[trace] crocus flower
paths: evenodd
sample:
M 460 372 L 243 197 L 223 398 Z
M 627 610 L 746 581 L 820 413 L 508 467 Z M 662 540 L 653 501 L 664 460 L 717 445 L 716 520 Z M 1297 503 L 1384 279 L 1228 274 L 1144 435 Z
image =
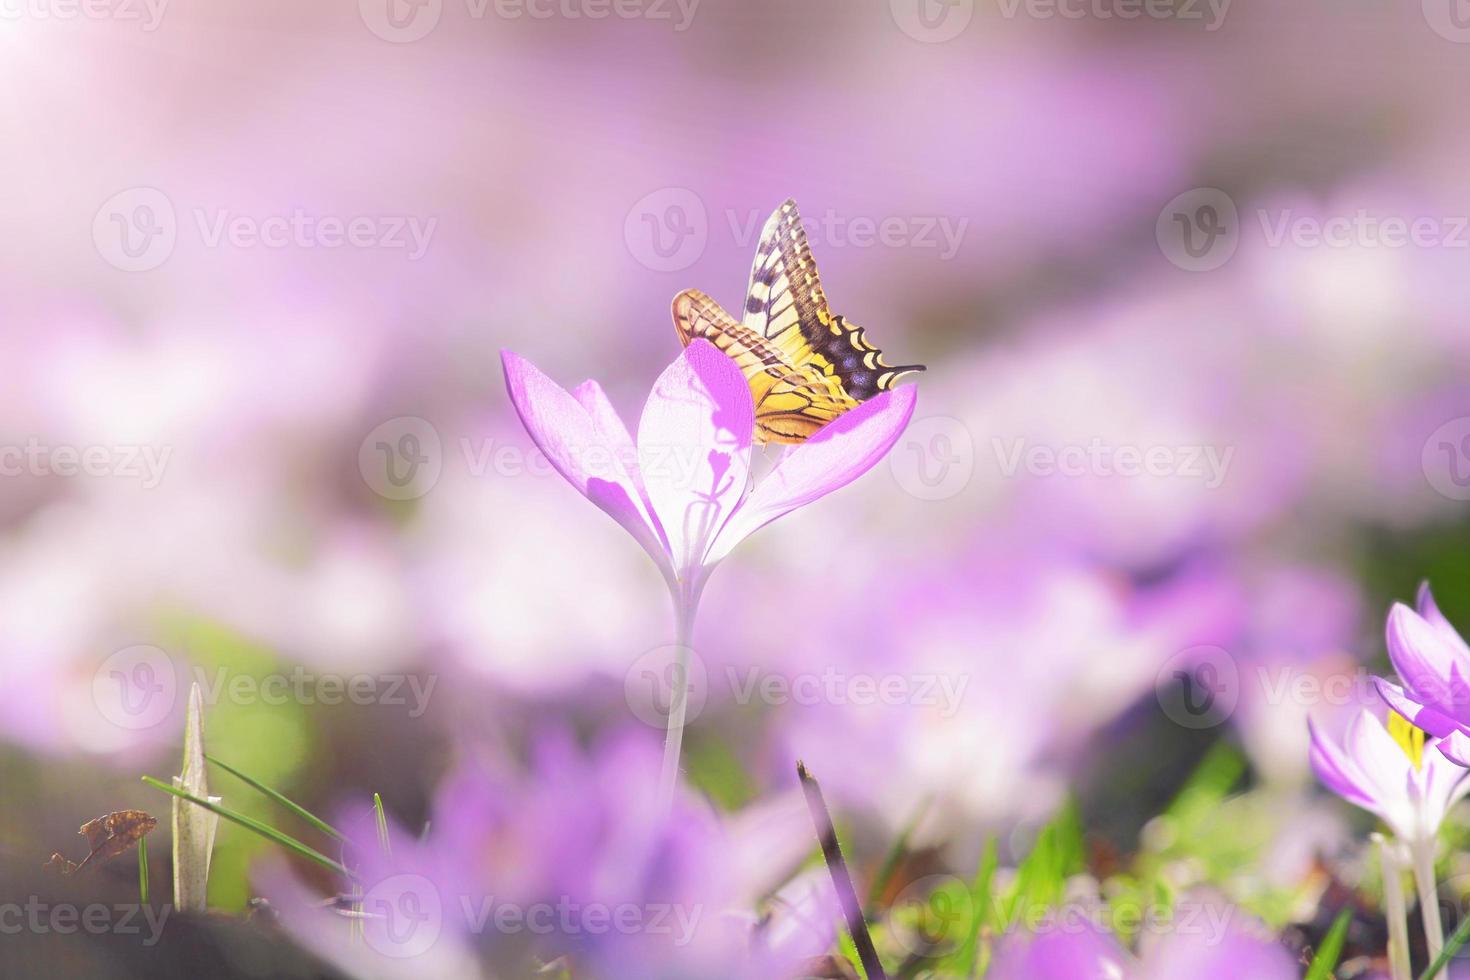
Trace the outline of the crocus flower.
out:
M 1441 753 L 1437 740 L 1428 737 L 1396 711 L 1390 711 L 1386 725 L 1367 709 L 1362 709 L 1352 720 L 1341 745 L 1324 736 L 1310 720 L 1310 763 L 1322 782 L 1345 799 L 1379 816 L 1391 829 L 1405 851 L 1404 860 L 1411 864 L 1420 901 L 1429 955 L 1437 956 L 1444 942 L 1437 901 L 1434 863 L 1439 827 L 1450 808 L 1470 790 L 1470 773 Z
M 1460 765 L 1470 767 L 1470 647 L 1440 611 L 1427 583 L 1420 587 L 1417 611 L 1399 602 L 1391 609 L 1387 626 L 1387 643 L 1390 660 L 1404 684 L 1403 689 L 1385 680 L 1377 679 L 1378 689 L 1389 705 L 1419 728 L 1439 739 L 1438 749 Z
M 750 476 L 755 413 L 748 382 L 735 362 L 707 341 L 695 340 L 659 377 L 644 407 L 635 440 L 596 381 L 587 381 L 569 393 L 520 356 L 506 350 L 502 355 L 509 396 L 532 439 L 559 473 L 633 535 L 661 570 L 675 601 L 678 649 L 688 650 L 699 598 L 712 568 L 746 537 L 764 525 L 851 482 L 881 461 L 900 436 L 914 410 L 915 392 L 911 386 L 881 393 L 835 419 L 785 455 L 774 469 L 752 488 Z M 678 663 L 668 717 L 663 798 L 669 800 L 675 778 L 685 710 L 683 662 Z
M 705 340 L 696 340 L 660 375 L 643 409 L 635 441 L 596 381 L 588 380 L 569 393 L 520 356 L 506 350 L 502 356 L 511 401 L 534 442 L 562 476 L 634 535 L 682 597 L 696 599 L 711 569 L 748 535 L 764 525 L 851 482 L 881 461 L 897 440 L 913 412 L 916 394 L 911 386 L 882 393 L 842 415 L 785 455 L 779 465 L 752 489 L 749 480 L 755 411 L 747 381 L 734 361 Z
M 1433 840 L 1449 808 L 1470 790 L 1470 774 L 1437 751 L 1437 743 L 1396 713 L 1390 713 L 1386 724 L 1365 707 L 1352 719 L 1340 744 L 1332 739 L 1310 720 L 1310 762 L 1319 779 L 1336 794 L 1380 817 L 1399 839 L 1411 845 Z

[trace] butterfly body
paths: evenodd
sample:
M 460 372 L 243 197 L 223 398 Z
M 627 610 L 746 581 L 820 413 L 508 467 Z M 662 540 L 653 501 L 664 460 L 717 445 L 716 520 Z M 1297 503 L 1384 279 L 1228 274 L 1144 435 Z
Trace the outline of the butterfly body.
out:
M 881 351 L 867 340 L 864 329 L 830 312 L 795 202 L 788 200 L 767 220 L 753 265 L 742 320 L 737 320 L 706 294 L 692 288 L 683 291 L 674 298 L 673 317 L 681 342 L 686 346 L 696 338 L 708 339 L 738 363 L 750 384 L 756 412 L 756 439 L 762 442 L 796 443 L 806 440 L 825 424 L 889 387 L 904 374 L 925 370 L 922 365 L 889 366 L 883 359 Z

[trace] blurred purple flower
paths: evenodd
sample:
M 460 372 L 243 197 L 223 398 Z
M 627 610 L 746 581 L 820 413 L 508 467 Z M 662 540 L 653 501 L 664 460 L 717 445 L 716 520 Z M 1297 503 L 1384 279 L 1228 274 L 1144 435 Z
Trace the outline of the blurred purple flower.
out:
M 702 976 L 761 979 L 792 974 L 797 964 L 828 949 L 835 938 L 836 904 L 825 876 L 800 878 L 775 891 L 811 848 L 806 808 L 795 792 L 718 816 L 700 800 L 682 795 L 668 814 L 658 812 L 659 752 L 638 732 L 609 735 L 585 750 L 558 729 L 534 738 L 525 772 L 494 755 L 463 758 L 436 792 L 425 834 L 413 833 L 389 821 L 390 852 L 379 849 L 372 808 L 359 802 L 336 822 L 353 844 L 346 855 L 362 890 L 361 938 L 353 939 L 350 920 L 277 864 L 257 879 L 288 931 L 357 977 L 445 977 L 530 976 L 538 965 L 568 955 L 581 975 L 633 980 Z M 768 918 L 757 917 L 758 904 L 774 892 L 778 897 Z
M 1137 959 L 1125 952 L 1107 932 L 1095 927 L 1043 933 L 1032 937 L 1012 935 L 1002 943 L 986 980 L 1173 980 L 1183 976 L 1196 980 L 1223 980 L 1246 976 L 1254 980 L 1294 980 L 1300 975 L 1287 949 L 1233 922 L 1235 907 L 1219 904 L 1206 912 L 1222 911 L 1223 917 L 1211 914 L 1203 917 L 1218 925 L 1215 930 L 1179 927 L 1144 945 Z
M 1397 602 L 1389 614 L 1387 629 L 1388 654 L 1405 687 L 1401 688 L 1385 680 L 1377 679 L 1378 689 L 1389 705 L 1419 728 L 1439 739 L 1438 749 L 1461 766 L 1470 766 L 1470 647 L 1439 610 L 1427 582 L 1420 587 L 1417 611 Z

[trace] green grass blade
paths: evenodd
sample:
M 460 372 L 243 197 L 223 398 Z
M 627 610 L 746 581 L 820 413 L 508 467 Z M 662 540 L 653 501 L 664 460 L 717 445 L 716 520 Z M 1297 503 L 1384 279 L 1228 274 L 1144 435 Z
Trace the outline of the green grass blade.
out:
M 284 833 L 245 815 L 221 806 L 148 776 L 143 776 L 143 781 L 149 785 L 200 806 L 248 829 L 306 858 L 322 865 L 348 878 L 353 877 L 352 873 L 343 865 Z
M 1306 974 L 1304 980 L 1330 980 L 1341 954 L 1352 915 L 1352 909 L 1344 909 L 1336 918 L 1316 953 Z
M 1436 980 L 1441 977 L 1442 972 L 1451 960 L 1470 939 L 1470 916 L 1467 916 L 1447 941 L 1441 953 L 1420 976 L 1419 980 Z
M 970 933 L 967 937 L 961 961 L 964 977 L 974 977 L 981 966 L 981 930 L 990 923 L 995 911 L 994 879 L 998 866 L 998 840 L 993 833 L 987 839 L 971 890 L 974 904 Z
M 139 886 L 140 904 L 148 905 L 150 896 L 147 841 L 145 836 L 139 838 L 138 845 Z
M 388 827 L 385 812 L 380 794 L 374 792 L 374 807 L 377 831 L 380 848 L 385 856 L 391 857 L 391 844 L 389 838 Z
M 259 782 L 211 755 L 205 755 L 208 761 L 241 780 L 322 831 L 340 841 L 346 841 L 345 836 L 323 820 L 277 791 Z

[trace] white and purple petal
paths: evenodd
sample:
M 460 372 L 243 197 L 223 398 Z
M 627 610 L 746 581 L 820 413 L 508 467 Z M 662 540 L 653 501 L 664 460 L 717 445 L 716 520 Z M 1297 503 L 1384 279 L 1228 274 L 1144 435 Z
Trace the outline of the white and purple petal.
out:
M 790 450 L 771 473 L 762 479 L 721 532 L 708 559 L 711 564 L 727 555 L 739 542 L 764 525 L 851 482 L 880 462 L 901 436 L 914 411 L 917 390 L 908 386 L 881 393 L 827 424 L 805 442 Z

